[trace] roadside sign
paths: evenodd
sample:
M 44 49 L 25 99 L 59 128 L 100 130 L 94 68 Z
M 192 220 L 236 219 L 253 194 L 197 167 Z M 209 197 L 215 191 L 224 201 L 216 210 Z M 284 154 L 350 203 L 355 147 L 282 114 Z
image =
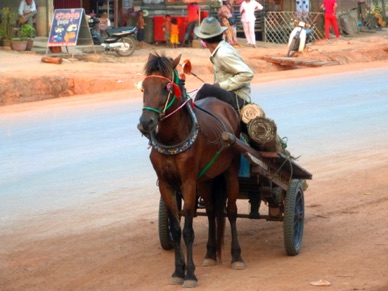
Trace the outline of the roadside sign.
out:
M 94 45 L 88 24 L 86 20 L 85 10 L 80 8 L 78 9 L 58 9 L 54 11 L 54 15 L 48 41 L 48 47 L 65 47 L 83 45 Z

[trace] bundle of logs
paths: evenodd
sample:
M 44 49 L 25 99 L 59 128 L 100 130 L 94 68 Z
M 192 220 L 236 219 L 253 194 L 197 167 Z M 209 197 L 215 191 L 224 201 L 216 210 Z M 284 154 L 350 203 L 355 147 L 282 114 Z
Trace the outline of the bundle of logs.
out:
M 264 111 L 259 105 L 255 104 L 250 104 L 243 107 L 240 113 L 242 121 L 246 126 L 249 138 L 249 142 L 252 147 L 260 151 L 277 152 L 282 152 L 283 150 L 281 142 L 279 137 L 277 133 L 277 127 L 274 121 L 265 117 Z

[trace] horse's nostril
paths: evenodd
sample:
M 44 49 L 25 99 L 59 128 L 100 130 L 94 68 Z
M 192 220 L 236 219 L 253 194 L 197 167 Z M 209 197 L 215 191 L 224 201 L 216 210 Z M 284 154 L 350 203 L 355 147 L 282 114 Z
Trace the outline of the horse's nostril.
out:
M 148 133 L 154 130 L 157 124 L 158 120 L 158 118 L 157 117 L 153 117 L 147 116 L 149 117 L 142 116 L 139 121 L 139 123 L 137 126 L 138 130 L 143 134 Z
M 140 122 L 137 126 L 137 129 L 142 132 L 144 132 L 144 129 L 142 124 Z

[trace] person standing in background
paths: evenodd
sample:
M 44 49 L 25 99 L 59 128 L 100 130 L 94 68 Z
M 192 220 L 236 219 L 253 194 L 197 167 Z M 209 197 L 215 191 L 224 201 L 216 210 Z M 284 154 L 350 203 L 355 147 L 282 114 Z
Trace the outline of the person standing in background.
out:
M 142 9 L 137 13 L 137 20 L 136 25 L 138 30 L 137 33 L 137 39 L 139 43 L 139 48 L 143 48 L 144 44 L 145 34 L 145 22 Z
M 255 16 L 255 12 L 263 9 L 263 6 L 259 3 L 254 0 L 244 0 L 244 2 L 242 2 L 240 7 L 241 21 L 243 25 L 244 33 L 247 40 L 247 46 L 253 47 L 256 48 L 255 27 L 255 22 L 256 18 Z
M 171 43 L 170 41 L 171 35 L 171 17 L 170 15 L 166 15 L 164 20 L 163 27 L 164 33 L 164 37 L 166 44 L 167 47 L 170 47 Z
M 170 34 L 171 34 L 170 38 L 171 46 L 176 49 L 179 42 L 179 31 L 178 22 L 176 18 L 174 16 L 171 20 L 171 30 Z
M 230 6 L 231 6 L 228 0 L 227 1 L 223 1 L 223 5 L 218 9 L 218 13 L 221 25 L 227 27 L 227 29 L 224 34 L 225 36 L 226 41 L 233 46 L 239 47 L 239 45 L 234 27 L 235 22 L 234 17 L 232 13 L 230 8 L 228 6 L 228 2 Z
M 324 1 L 321 6 L 322 9 L 324 9 L 325 27 L 325 34 L 327 41 L 329 41 L 330 35 L 330 27 L 333 26 L 333 29 L 337 39 L 338 39 L 342 36 L 340 36 L 338 27 L 336 14 L 337 10 L 337 5 L 336 0 L 324 0 Z
M 18 11 L 20 18 L 19 20 L 20 24 L 24 24 L 27 23 L 31 25 L 33 25 L 33 19 L 37 13 L 37 10 L 36 5 L 34 0 L 22 0 L 20 3 Z
M 187 4 L 188 18 L 187 17 L 188 24 L 184 38 L 182 45 L 183 46 L 190 46 L 192 41 L 192 35 L 194 31 L 194 29 L 197 25 L 199 17 L 199 8 L 197 3 L 195 2 Z

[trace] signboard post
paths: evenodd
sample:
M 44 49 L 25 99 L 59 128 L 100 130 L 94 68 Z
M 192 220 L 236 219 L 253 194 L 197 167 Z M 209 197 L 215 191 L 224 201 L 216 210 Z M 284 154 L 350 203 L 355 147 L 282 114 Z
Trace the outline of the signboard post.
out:
M 66 47 L 68 53 L 68 47 L 74 47 L 80 45 L 88 46 L 93 46 L 94 52 L 95 50 L 94 45 L 90 31 L 89 26 L 86 20 L 86 17 L 84 9 L 58 9 L 54 11 L 53 20 L 51 30 L 49 36 L 46 54 L 47 55 L 50 47 Z M 74 55 L 74 49 L 73 51 L 73 57 Z

